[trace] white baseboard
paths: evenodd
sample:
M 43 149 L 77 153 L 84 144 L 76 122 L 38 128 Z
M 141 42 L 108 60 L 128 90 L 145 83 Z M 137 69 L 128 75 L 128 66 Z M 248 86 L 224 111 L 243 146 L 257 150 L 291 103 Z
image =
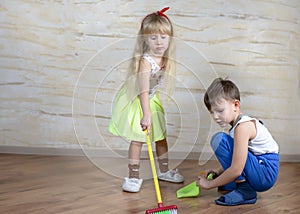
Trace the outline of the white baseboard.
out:
M 88 150 L 83 151 L 82 149 L 78 148 L 61 148 L 39 147 L 32 147 L 12 146 L 0 146 L 0 154 L 13 154 L 36 155 L 45 155 L 68 156 L 87 156 L 87 152 L 89 153 L 88 155 L 94 155 L 98 157 L 116 157 L 118 156 L 127 157 L 127 150 L 120 150 L 110 151 L 106 149 L 97 149 L 96 151 L 94 148 L 90 154 Z M 280 154 L 280 162 L 300 162 L 300 154 Z M 185 159 L 192 160 L 199 160 L 200 152 L 190 152 Z M 178 157 L 182 157 L 184 154 L 180 152 L 173 153 L 173 157 L 177 156 L 178 153 Z M 147 151 L 142 151 L 142 157 L 148 157 Z M 214 156 L 210 159 L 215 160 Z

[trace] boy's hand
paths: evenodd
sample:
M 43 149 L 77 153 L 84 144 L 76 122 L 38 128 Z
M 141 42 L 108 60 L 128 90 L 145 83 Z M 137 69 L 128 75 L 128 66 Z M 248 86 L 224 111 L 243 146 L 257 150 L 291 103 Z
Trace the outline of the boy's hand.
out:
M 203 189 L 210 189 L 209 185 L 209 181 L 215 178 L 216 174 L 214 171 L 210 170 L 208 174 L 207 171 L 201 172 L 196 183 L 197 183 L 197 186 L 199 186 Z
M 205 176 L 201 175 L 199 177 L 198 175 L 198 180 L 196 182 L 197 186 L 201 187 L 201 189 L 205 189 L 206 190 L 210 189 L 209 184 L 210 181 L 207 180 Z

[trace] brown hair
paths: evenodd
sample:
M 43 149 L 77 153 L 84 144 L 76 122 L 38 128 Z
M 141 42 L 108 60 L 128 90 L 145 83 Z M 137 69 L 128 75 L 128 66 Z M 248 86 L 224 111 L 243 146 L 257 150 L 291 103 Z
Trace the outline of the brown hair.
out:
M 225 79 L 220 78 L 216 78 L 211 84 L 208 88 L 204 96 L 204 101 L 205 105 L 209 111 L 211 110 L 211 106 L 217 103 L 222 99 L 229 100 L 227 101 L 234 100 L 239 100 L 240 102 L 240 93 L 238 88 L 232 81 Z

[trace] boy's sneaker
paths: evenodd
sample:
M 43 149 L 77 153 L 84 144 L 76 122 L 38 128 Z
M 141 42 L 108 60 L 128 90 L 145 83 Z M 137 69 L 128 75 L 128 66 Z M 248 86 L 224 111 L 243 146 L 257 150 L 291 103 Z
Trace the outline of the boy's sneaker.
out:
M 159 172 L 158 177 L 159 180 L 168 181 L 168 182 L 177 183 L 182 183 L 184 181 L 184 177 L 180 174 L 179 173 L 177 169 L 175 170 L 170 170 L 164 173 Z
M 122 187 L 123 191 L 137 193 L 135 192 L 139 192 L 142 185 L 143 179 L 131 178 L 125 177 L 123 183 Z

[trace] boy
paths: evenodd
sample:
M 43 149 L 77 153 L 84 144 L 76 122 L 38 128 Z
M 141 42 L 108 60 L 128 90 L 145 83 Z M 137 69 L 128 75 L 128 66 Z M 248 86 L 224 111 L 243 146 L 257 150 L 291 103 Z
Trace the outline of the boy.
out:
M 279 167 L 279 152 L 278 145 L 262 122 L 254 118 L 242 114 L 240 107 L 240 96 L 239 89 L 232 81 L 220 78 L 216 78 L 212 83 L 207 90 L 204 97 L 204 102 L 208 110 L 216 123 L 223 127 L 230 124 L 231 128 L 228 134 L 221 132 L 215 134 L 211 140 L 211 145 L 217 158 L 221 164 L 221 168 L 216 170 L 206 170 L 207 174 L 213 171 L 216 176 L 215 179 L 208 181 L 204 177 L 200 176 L 197 181 L 197 185 L 204 189 L 209 189 L 217 187 L 232 191 L 218 198 L 215 203 L 219 205 L 231 206 L 245 204 L 254 204 L 257 199 L 257 192 L 268 190 L 273 186 L 277 179 Z

